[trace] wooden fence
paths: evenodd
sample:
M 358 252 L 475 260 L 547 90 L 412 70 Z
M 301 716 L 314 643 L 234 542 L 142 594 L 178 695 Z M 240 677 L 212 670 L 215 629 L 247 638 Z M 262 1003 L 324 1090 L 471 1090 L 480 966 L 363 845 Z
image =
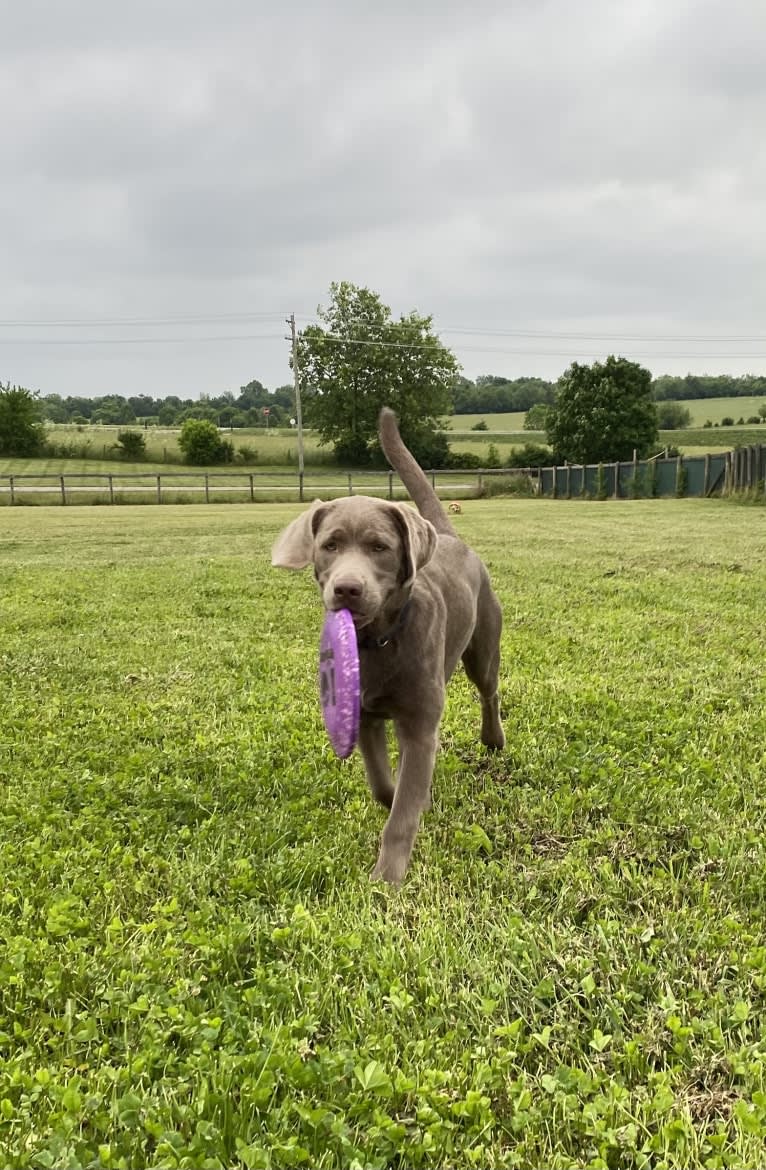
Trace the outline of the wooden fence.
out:
M 41 502 L 56 502 L 62 505 L 82 503 L 172 503 L 180 499 L 208 503 L 214 500 L 244 502 L 314 499 L 317 495 L 326 498 L 362 493 L 382 496 L 390 499 L 406 497 L 406 491 L 394 472 L 340 472 L 324 477 L 268 472 L 169 472 L 153 473 L 118 472 L 5 475 L 0 471 L 0 498 L 13 505 Z M 436 493 L 462 496 L 481 495 L 486 476 L 520 474 L 507 471 L 479 471 L 473 472 L 440 470 L 427 472 Z
M 66 473 L 51 475 L 11 475 L 0 472 L 0 501 L 15 505 L 54 501 L 64 505 L 79 503 L 167 503 L 189 500 L 210 503 L 212 499 L 245 502 L 332 498 L 361 492 L 390 499 L 406 497 L 406 492 L 394 472 L 351 472 L 312 477 L 290 473 L 256 472 L 159 472 Z M 766 477 L 766 445 L 742 447 L 726 453 L 592 465 L 569 465 L 536 469 L 484 469 L 476 471 L 444 470 L 426 472 L 438 494 L 461 498 L 499 493 L 504 488 L 497 482 L 522 476 L 533 480 L 535 494 L 558 498 L 594 497 L 625 498 L 644 496 L 707 496 L 744 491 L 763 491 Z

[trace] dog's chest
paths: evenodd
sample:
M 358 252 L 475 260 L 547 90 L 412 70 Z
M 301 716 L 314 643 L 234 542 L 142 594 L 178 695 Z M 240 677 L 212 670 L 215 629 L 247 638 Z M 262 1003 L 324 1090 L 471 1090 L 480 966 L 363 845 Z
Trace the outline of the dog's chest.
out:
M 366 713 L 385 718 L 392 718 L 397 706 L 396 697 L 400 694 L 401 682 L 401 670 L 397 655 L 388 652 L 386 647 L 362 652 L 360 663 L 361 708 Z

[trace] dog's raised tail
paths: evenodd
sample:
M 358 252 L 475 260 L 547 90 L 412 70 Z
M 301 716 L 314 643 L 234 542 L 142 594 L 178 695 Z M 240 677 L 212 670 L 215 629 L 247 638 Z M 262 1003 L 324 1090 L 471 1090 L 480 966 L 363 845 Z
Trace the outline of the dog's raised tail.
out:
M 384 407 L 379 415 L 379 438 L 381 447 L 392 468 L 397 472 L 421 515 L 432 523 L 437 532 L 453 536 L 457 534 L 441 505 L 440 501 L 427 477 L 402 440 L 399 430 L 396 415 L 391 409 Z

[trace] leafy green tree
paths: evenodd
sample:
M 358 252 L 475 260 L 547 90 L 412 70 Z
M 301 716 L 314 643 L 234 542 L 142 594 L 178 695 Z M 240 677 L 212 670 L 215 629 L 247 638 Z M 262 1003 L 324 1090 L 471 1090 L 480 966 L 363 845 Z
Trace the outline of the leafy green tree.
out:
M 523 425 L 525 430 L 536 431 L 541 431 L 545 429 L 549 405 L 542 403 L 537 403 L 531 407 L 526 413 Z
M 40 399 L 42 413 L 45 419 L 54 423 L 65 423 L 70 419 L 64 401 L 59 394 L 49 394 Z
M 657 409 L 658 425 L 660 429 L 664 430 L 688 428 L 691 424 L 691 414 L 688 408 L 677 402 L 666 400 L 658 404 Z
M 159 424 L 164 427 L 172 427 L 176 422 L 179 412 L 179 408 L 167 402 L 160 408 L 158 416 Z
M 178 441 L 181 450 L 187 463 L 199 466 L 207 466 L 219 463 L 230 462 L 233 451 L 232 445 L 223 441 L 215 424 L 207 419 L 187 419 L 183 424 Z
M 23 388 L 0 383 L 0 455 L 15 457 L 32 457 L 41 453 L 45 442 L 45 433 L 42 421 L 42 407 L 37 395 Z
M 439 430 L 438 417 L 448 412 L 458 367 L 456 359 L 433 332 L 432 318 L 413 312 L 396 320 L 377 294 L 347 282 L 332 283 L 330 306 L 317 310 L 322 325 L 309 325 L 299 334 L 298 359 L 306 421 L 317 429 L 323 442 L 334 444 L 337 457 L 346 462 L 367 463 L 376 434 L 379 409 L 386 404 L 397 412 L 402 436 L 420 463 L 435 467 L 434 458 L 445 459 L 448 453 L 447 438 L 434 442 Z
M 652 380 L 650 372 L 636 363 L 610 355 L 604 363 L 597 362 L 590 366 L 573 363 L 558 380 L 555 405 L 550 408 L 546 424 L 547 437 L 559 460 L 580 463 L 607 462 L 630 459 L 635 448 L 641 456 L 649 451 L 658 438 L 657 413 L 652 394 Z

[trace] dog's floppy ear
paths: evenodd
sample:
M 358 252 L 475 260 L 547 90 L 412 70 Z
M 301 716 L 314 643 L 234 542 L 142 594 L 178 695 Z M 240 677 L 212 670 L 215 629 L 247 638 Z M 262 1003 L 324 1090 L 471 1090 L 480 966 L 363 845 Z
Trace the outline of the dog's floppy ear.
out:
M 316 499 L 309 510 L 305 511 L 282 532 L 272 547 L 272 566 L 286 569 L 301 570 L 312 562 L 314 537 L 328 505 Z
M 433 525 L 412 508 L 406 505 L 395 505 L 391 507 L 402 537 L 404 551 L 402 573 L 404 586 L 408 586 L 412 584 L 418 571 L 426 565 L 433 555 L 436 548 L 437 534 Z

